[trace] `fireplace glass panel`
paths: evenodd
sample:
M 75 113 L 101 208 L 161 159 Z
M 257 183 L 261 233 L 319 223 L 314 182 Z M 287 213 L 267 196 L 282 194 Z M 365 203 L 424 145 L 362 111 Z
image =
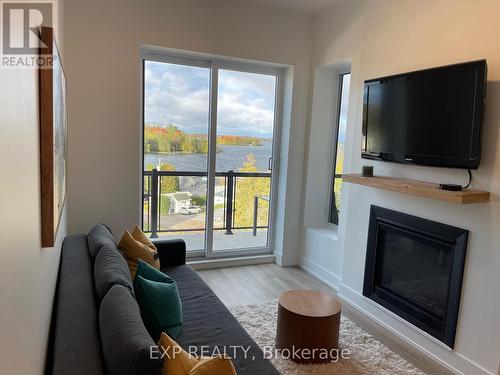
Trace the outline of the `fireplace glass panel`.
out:
M 370 222 L 367 241 L 367 251 L 363 295 L 441 341 L 446 345 L 453 349 L 458 318 L 462 282 L 468 238 L 467 230 L 372 205 L 370 211 Z
M 417 306 L 440 320 L 445 318 L 448 298 L 449 278 L 452 260 L 452 252 L 450 246 L 437 241 L 432 241 L 409 234 L 392 227 L 388 230 L 380 227 L 377 254 L 377 264 L 374 284 L 412 304 Z

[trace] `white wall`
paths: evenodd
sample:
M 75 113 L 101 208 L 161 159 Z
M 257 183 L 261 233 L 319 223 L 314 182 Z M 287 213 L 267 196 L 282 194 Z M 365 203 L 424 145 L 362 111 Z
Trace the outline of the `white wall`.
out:
M 500 155 L 499 151 L 500 99 L 500 52 L 496 36 L 500 34 L 500 3 L 495 0 L 442 0 L 432 1 L 410 0 L 380 0 L 376 1 L 349 1 L 334 7 L 327 13 L 317 17 L 315 36 L 315 66 L 323 66 L 347 60 L 352 60 L 352 74 L 345 162 L 345 172 L 359 172 L 362 164 L 374 164 L 376 174 L 395 176 L 427 181 L 464 183 L 467 174 L 463 171 L 425 167 L 407 166 L 362 160 L 360 156 L 363 83 L 365 79 L 423 68 L 482 58 L 487 58 L 489 67 L 482 164 L 474 174 L 473 187 L 490 191 L 493 197 L 489 203 L 463 206 L 402 195 L 366 187 L 344 184 L 341 198 L 342 210 L 337 236 L 304 222 L 304 249 L 300 263 L 327 281 L 338 286 L 340 295 L 423 351 L 463 374 L 496 374 L 498 370 L 500 347 L 500 300 L 498 290 L 500 282 L 500 226 Z M 369 206 L 375 204 L 432 220 L 468 229 L 470 234 L 455 350 L 449 351 L 418 330 L 394 317 L 362 296 Z M 311 124 L 308 178 L 311 174 L 311 159 L 322 159 L 314 151 L 313 139 L 317 137 L 316 131 L 322 131 L 313 114 Z M 307 202 L 315 199 L 306 190 L 305 199 L 307 213 Z M 317 265 L 327 265 L 324 270 Z
M 2 343 L 0 354 L 1 372 L 7 374 L 43 374 L 54 292 L 58 269 L 61 243 L 66 233 L 66 211 L 63 212 L 55 248 L 41 248 L 41 229 L 39 167 L 38 76 L 38 70 L 14 69 L 0 69 L 0 168 L 2 175 L 0 202 L 0 222 L 2 245 L 0 268 L 0 328 Z M 64 64 L 64 52 L 60 51 Z
M 291 114 L 285 114 L 292 128 L 282 132 L 285 138 L 281 163 L 284 184 L 278 199 L 281 203 L 279 224 L 283 228 L 276 251 L 280 254 L 286 247 L 283 263 L 297 263 L 299 238 L 300 204 L 283 206 L 284 201 L 301 202 L 302 172 L 304 153 L 304 140 L 307 118 L 307 100 L 311 51 L 312 17 L 267 7 L 257 4 L 232 0 L 158 0 L 136 1 L 111 0 L 104 2 L 96 0 L 82 1 L 68 0 L 65 9 L 65 47 L 67 51 L 66 71 L 71 95 L 69 99 L 70 134 L 69 145 L 71 149 L 69 183 L 71 187 L 69 199 L 69 232 L 85 232 L 98 221 L 105 222 L 118 234 L 140 220 L 140 186 L 138 172 L 140 168 L 140 71 L 139 46 L 143 44 L 291 65 L 287 85 L 294 88 L 293 94 L 284 101 L 294 108 Z

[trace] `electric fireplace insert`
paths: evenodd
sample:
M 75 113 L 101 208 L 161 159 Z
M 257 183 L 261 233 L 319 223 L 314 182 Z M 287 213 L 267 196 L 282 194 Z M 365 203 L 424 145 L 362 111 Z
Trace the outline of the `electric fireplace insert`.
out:
M 468 235 L 466 230 L 375 206 L 371 206 L 369 231 L 368 236 L 363 295 L 371 299 L 444 343 L 453 349 L 457 323 Z

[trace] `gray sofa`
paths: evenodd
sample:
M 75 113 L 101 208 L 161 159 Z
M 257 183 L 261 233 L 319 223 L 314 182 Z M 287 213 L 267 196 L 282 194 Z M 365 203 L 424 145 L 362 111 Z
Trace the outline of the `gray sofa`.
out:
M 117 248 L 111 232 L 105 225 L 98 224 L 87 235 L 81 234 L 67 237 L 63 244 L 47 357 L 46 373 L 57 375 L 99 375 L 103 374 L 116 375 L 160 375 L 162 371 L 162 361 L 159 357 L 154 343 L 141 321 L 139 308 L 135 300 L 131 277 L 125 260 Z M 190 266 L 186 265 L 186 249 L 183 240 L 156 241 L 162 271 L 177 281 L 183 309 L 183 326 L 181 334 L 176 340 L 186 351 L 190 347 L 212 351 L 216 346 L 221 352 L 225 347 L 233 358 L 233 362 L 239 375 L 252 374 L 269 375 L 278 373 L 252 339 L 208 286 Z M 247 355 L 237 347 L 249 348 Z

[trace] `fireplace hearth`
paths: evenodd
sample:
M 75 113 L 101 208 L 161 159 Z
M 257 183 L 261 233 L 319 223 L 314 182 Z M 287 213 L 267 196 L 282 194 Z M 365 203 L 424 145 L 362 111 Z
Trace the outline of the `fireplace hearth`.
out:
M 468 231 L 463 229 L 443 224 L 375 206 L 371 206 L 369 231 L 368 236 L 363 295 L 371 299 L 444 343 L 452 349 L 454 345 L 467 244 Z

